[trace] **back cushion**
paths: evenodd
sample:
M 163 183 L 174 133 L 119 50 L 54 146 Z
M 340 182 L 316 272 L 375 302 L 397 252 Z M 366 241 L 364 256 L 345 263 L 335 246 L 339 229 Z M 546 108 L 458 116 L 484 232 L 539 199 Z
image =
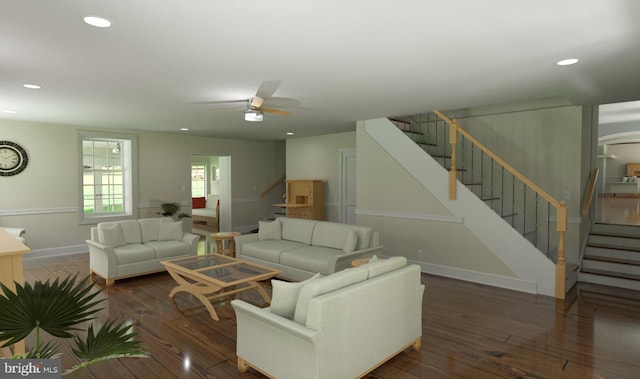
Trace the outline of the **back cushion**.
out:
M 121 246 L 126 245 L 126 242 L 119 222 L 106 222 L 104 223 L 100 223 L 97 225 L 98 231 L 100 238 L 100 242 L 104 244 L 105 246 L 113 248 Z
M 214 209 L 219 205 L 220 195 L 216 194 L 209 194 L 206 201 L 206 207 Z
M 351 251 L 352 251 L 354 242 L 351 238 L 355 237 L 349 225 L 319 221 L 316 225 L 313 231 L 312 241 L 311 244 L 315 246 L 320 246 L 343 250 L 347 244 L 348 240 L 350 243 L 350 249 L 345 249 Z M 352 235 L 350 239 L 350 234 Z
M 142 243 L 142 237 L 140 223 L 136 220 L 129 220 L 125 221 L 121 221 L 120 224 L 123 233 L 124 239 L 128 244 Z
M 386 259 L 382 259 L 370 260 L 370 262 L 359 267 L 366 268 L 369 273 L 368 278 L 372 278 L 397 269 L 403 267 L 407 265 L 407 261 L 406 257 L 400 256 L 397 256 Z
M 159 223 L 158 232 L 158 240 L 161 241 L 173 240 L 176 241 L 182 241 L 183 232 L 182 227 L 182 221 L 166 221 L 164 220 Z
M 371 227 L 358 225 L 349 225 L 353 231 L 358 235 L 358 241 L 357 245 L 356 250 L 364 249 L 375 246 L 371 244 L 371 239 L 372 231 Z
M 141 226 L 142 241 L 145 242 L 154 241 L 158 240 L 158 229 L 160 218 L 147 218 L 138 220 Z
M 259 241 L 266 240 L 281 240 L 281 224 L 279 220 L 269 222 L 265 221 L 259 221 L 259 225 L 258 238 Z
M 194 209 L 205 208 L 206 204 L 206 200 L 205 197 L 196 197 L 192 198 L 192 209 Z
M 307 317 L 309 301 L 313 298 L 321 295 L 367 279 L 368 274 L 368 270 L 358 267 L 343 270 L 323 278 L 316 279 L 306 284 L 301 288 L 296 305 L 294 316 L 294 321 L 305 326 Z
M 318 221 L 313 220 L 309 220 L 288 218 L 280 218 L 282 225 L 282 239 L 303 243 L 310 245 L 314 228 Z

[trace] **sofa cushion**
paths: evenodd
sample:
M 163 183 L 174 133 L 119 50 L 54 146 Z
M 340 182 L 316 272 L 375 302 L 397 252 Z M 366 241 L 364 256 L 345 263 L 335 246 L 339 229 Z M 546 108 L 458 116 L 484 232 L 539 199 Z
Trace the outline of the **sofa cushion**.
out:
M 124 239 L 127 243 L 142 243 L 142 237 L 140 223 L 136 220 L 128 220 L 124 221 L 120 221 L 119 223 L 123 233 Z
M 351 229 L 355 232 L 358 237 L 358 242 L 356 250 L 360 250 L 375 246 L 377 245 L 372 244 L 372 228 L 367 226 L 355 225 L 350 224 Z
M 310 246 L 283 252 L 280 256 L 280 264 L 311 272 L 316 272 L 327 276 L 333 272 L 333 267 L 332 263 L 334 257 L 343 254 L 343 251 L 341 250 L 318 246 Z
M 369 273 L 367 278 L 371 278 L 397 269 L 403 267 L 407 265 L 407 261 L 406 257 L 400 256 L 397 256 L 386 259 L 372 259 L 367 263 L 359 267 L 367 269 Z
M 242 245 L 242 255 L 276 263 L 280 263 L 280 259 L 281 253 L 298 249 L 309 246 L 298 242 L 283 240 L 266 240 L 264 241 L 251 242 Z
M 145 219 L 139 219 L 138 221 L 141 226 L 142 242 L 154 241 L 158 239 L 158 226 L 161 218 L 147 218 Z
M 204 197 L 193 197 L 192 200 L 192 209 L 196 209 L 205 208 L 206 204 L 206 198 Z
M 155 251 L 151 247 L 140 244 L 126 244 L 128 245 L 121 246 L 114 249 L 114 252 L 116 256 L 117 265 L 124 265 L 134 263 L 149 261 L 155 259 Z
M 164 221 L 159 222 L 158 231 L 158 241 L 181 241 L 183 236 L 182 221 L 166 221 L 162 220 Z
M 319 273 L 302 282 L 290 282 L 273 279 L 271 280 L 272 288 L 272 295 L 271 299 L 270 312 L 292 320 L 293 320 L 295 309 L 300 291 L 303 286 L 311 281 L 319 278 L 320 274 Z
M 144 245 L 152 248 L 155 252 L 155 259 L 164 259 L 173 257 L 181 255 L 185 255 L 190 254 L 190 246 L 186 243 L 181 241 L 169 240 L 163 241 L 150 241 L 144 244 Z
M 308 306 L 311 299 L 315 297 L 350 285 L 367 279 L 368 271 L 360 267 L 346 269 L 329 276 L 317 279 L 303 286 L 300 291 L 294 314 L 294 321 L 305 326 L 308 312 Z
M 314 228 L 317 223 L 315 220 L 311 220 L 288 218 L 279 218 L 282 224 L 282 239 L 303 243 L 311 246 L 311 242 Z
M 113 248 L 119 247 L 127 244 L 124 238 L 124 236 L 119 222 L 106 222 L 104 223 L 100 223 L 97 225 L 101 241 L 105 246 Z
M 268 240 L 281 240 L 281 225 L 280 221 L 276 220 L 271 222 L 263 221 L 259 221 L 259 225 L 258 238 L 259 241 Z
M 313 231 L 313 237 L 312 235 L 311 245 L 328 247 L 341 250 L 345 248 L 347 241 L 352 233 L 354 236 L 350 238 L 356 237 L 350 226 L 351 225 L 322 221 L 318 221 Z
M 355 251 L 357 246 L 358 240 L 356 233 L 352 230 L 350 230 L 344 246 L 342 249 L 345 253 L 349 253 Z

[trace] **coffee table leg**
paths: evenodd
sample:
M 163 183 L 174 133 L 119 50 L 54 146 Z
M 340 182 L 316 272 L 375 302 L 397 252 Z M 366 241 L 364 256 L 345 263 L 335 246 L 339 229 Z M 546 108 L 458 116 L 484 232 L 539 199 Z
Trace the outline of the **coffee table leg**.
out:
M 219 318 L 215 310 L 210 301 L 205 295 L 215 293 L 221 290 L 223 288 L 210 285 L 204 286 L 198 286 L 188 282 L 178 274 L 168 269 L 169 273 L 179 285 L 170 292 L 169 296 L 175 303 L 174 296 L 179 292 L 186 292 L 191 294 L 200 300 L 215 321 L 219 321 Z
M 256 288 L 257 290 L 265 301 L 266 303 L 270 304 L 271 302 L 270 298 L 266 291 L 265 290 L 259 283 L 255 281 L 252 281 L 248 283 L 250 283 L 252 287 Z

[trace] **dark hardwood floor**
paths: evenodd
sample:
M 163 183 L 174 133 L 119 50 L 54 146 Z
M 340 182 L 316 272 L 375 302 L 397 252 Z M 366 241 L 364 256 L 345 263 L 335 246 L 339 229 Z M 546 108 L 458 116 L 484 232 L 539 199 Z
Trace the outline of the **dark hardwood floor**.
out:
M 580 285 L 572 290 L 566 304 L 554 299 L 423 274 L 422 279 L 426 286 L 423 303 L 423 339 L 421 352 L 406 351 L 371 373 L 366 378 L 633 378 L 640 376 L 640 296 L 636 293 L 592 285 Z M 104 280 L 98 280 L 98 285 L 106 299 L 98 317 L 117 317 L 131 320 L 150 354 L 150 358 L 134 358 L 100 362 L 77 377 L 89 378 L 264 378 L 255 371 L 240 375 L 236 368 L 235 345 L 236 328 L 234 311 L 228 302 L 216 305 L 221 321 L 213 321 L 203 306 L 190 295 L 183 293 L 176 295 L 176 305 L 167 296 L 175 284 L 168 274 L 161 273 L 117 282 L 113 288 L 104 289 Z M 58 257 L 25 259 L 25 279 L 29 281 L 60 277 L 76 273 L 88 275 L 88 253 Z M 76 363 L 67 345 L 63 345 L 63 369 Z M 261 299 L 255 290 L 238 295 L 247 301 L 261 305 Z

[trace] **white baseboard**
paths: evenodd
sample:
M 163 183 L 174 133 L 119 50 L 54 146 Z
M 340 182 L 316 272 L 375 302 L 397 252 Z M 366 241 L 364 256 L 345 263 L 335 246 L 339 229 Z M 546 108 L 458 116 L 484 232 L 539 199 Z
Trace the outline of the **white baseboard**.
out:
M 75 254 L 82 253 L 88 253 L 88 247 L 86 244 L 80 245 L 68 246 L 52 248 L 33 250 L 29 253 L 23 255 L 24 260 L 46 257 L 58 256 Z
M 537 290 L 536 283 L 522 280 L 514 277 L 508 277 L 463 269 L 417 261 L 409 261 L 420 266 L 423 273 L 431 274 L 450 278 L 492 286 L 533 294 L 537 294 Z

